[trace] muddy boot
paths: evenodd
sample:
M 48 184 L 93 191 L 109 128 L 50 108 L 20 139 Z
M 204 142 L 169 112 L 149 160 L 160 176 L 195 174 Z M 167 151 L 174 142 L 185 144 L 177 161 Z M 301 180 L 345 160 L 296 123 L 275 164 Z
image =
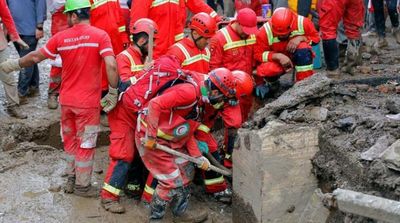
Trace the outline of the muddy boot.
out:
M 189 201 L 190 191 L 189 189 L 184 187 L 180 187 L 180 188 L 175 189 L 176 194 L 171 202 L 170 206 L 172 210 L 173 216 L 173 222 L 178 223 L 195 223 L 204 222 L 208 217 L 208 213 L 206 212 L 207 211 L 195 209 L 197 210 L 189 210 L 187 209 Z
M 27 96 L 20 96 L 19 94 L 19 105 L 23 105 L 28 104 L 28 100 Z
M 335 80 L 340 79 L 341 74 L 340 69 L 336 69 L 334 70 L 328 70 L 326 71 L 327 75 L 326 75 L 328 78 L 335 79 Z
M 99 190 L 91 185 L 85 187 L 77 185 L 75 185 L 73 193 L 78 196 L 82 197 L 93 198 L 98 197 L 99 193 Z
M 349 40 L 348 43 L 347 51 L 346 56 L 346 66 L 344 66 L 344 70 L 342 71 L 349 73 L 349 74 L 354 75 L 356 71 L 356 66 L 361 64 L 362 59 L 361 56 L 360 49 L 361 45 L 361 41 L 359 40 Z
M 101 205 L 105 210 L 110 212 L 112 213 L 116 213 L 120 214 L 125 212 L 125 209 L 123 205 L 122 206 L 118 200 L 114 200 L 101 198 Z
M 373 47 L 377 49 L 384 48 L 382 47 L 387 47 L 388 45 L 388 43 L 385 37 L 378 37 L 377 41 L 373 44 Z
M 223 203 L 230 204 L 232 201 L 232 191 L 228 188 L 223 191 L 214 193 L 213 192 L 213 197 L 218 201 Z
M 343 64 L 344 66 L 345 61 L 347 46 L 348 45 L 347 42 L 343 44 L 338 44 L 339 54 L 339 64 Z
M 75 177 L 68 177 L 66 184 L 65 183 L 63 190 L 64 188 L 64 192 L 69 194 L 74 192 L 75 182 Z
M 6 110 L 9 115 L 9 116 L 19 119 L 26 119 L 27 117 L 28 116 L 24 114 L 20 111 L 20 107 L 16 104 L 12 105 L 8 105 L 6 109 Z
M 58 107 L 57 95 L 49 95 L 48 98 L 47 102 L 49 110 L 50 109 L 57 109 Z
M 157 193 L 154 193 L 150 205 L 150 216 L 149 218 L 150 222 L 157 222 L 155 221 L 160 220 L 164 217 L 166 210 L 166 209 L 168 202 L 160 198 Z
M 35 97 L 40 95 L 40 92 L 38 87 L 31 87 L 33 86 L 29 87 L 29 90 L 27 96 L 30 97 Z
M 400 31 L 399 27 L 395 27 L 394 29 L 393 27 L 393 34 L 395 38 L 397 43 L 400 44 Z
M 183 214 L 179 215 L 174 215 L 173 218 L 173 222 L 176 223 L 200 223 L 206 221 L 208 217 L 208 212 L 204 210 L 200 210 L 196 209 L 197 210 L 186 210 Z

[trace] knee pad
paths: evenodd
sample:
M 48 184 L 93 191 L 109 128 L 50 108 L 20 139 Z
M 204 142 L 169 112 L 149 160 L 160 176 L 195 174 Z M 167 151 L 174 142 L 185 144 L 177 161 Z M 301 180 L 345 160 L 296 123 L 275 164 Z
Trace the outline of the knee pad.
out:
M 310 48 L 303 48 L 301 49 L 296 49 L 296 50 L 293 55 L 293 61 L 296 66 L 300 66 L 312 64 L 313 63 L 312 52 Z

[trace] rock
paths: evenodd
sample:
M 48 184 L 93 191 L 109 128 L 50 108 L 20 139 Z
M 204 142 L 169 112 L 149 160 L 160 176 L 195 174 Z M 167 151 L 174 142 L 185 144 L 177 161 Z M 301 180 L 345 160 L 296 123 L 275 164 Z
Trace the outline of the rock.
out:
M 328 109 L 321 107 L 312 107 L 309 112 L 309 117 L 314 120 L 319 121 L 326 121 L 328 116 Z
M 366 151 L 360 154 L 360 158 L 363 160 L 366 160 L 371 161 L 378 158 L 382 156 L 385 151 L 395 140 L 395 139 L 393 136 L 389 135 L 384 135 L 377 139 L 376 143 L 370 148 Z
M 57 193 L 61 191 L 61 186 L 59 185 L 51 185 L 48 189 L 48 191 L 55 193 Z
M 362 58 L 366 60 L 370 59 L 370 58 L 373 56 L 369 53 L 364 52 L 363 54 L 362 52 Z
M 393 85 L 385 84 L 381 84 L 383 85 L 379 85 L 377 88 L 379 92 L 386 94 L 390 92 L 392 92 L 396 89 L 395 88 Z
M 400 94 L 400 86 L 396 86 L 395 88 L 395 92 L 398 94 Z
M 370 74 L 372 72 L 372 68 L 369 66 L 359 66 L 359 69 L 362 74 Z
M 0 149 L 2 149 L 4 151 L 9 151 L 15 149 L 17 146 L 17 144 L 15 140 L 14 136 L 10 135 L 6 136 L 2 138 L 1 137 L 0 144 Z
M 388 109 L 391 114 L 396 114 L 400 113 L 400 103 L 398 103 L 394 100 L 388 99 L 386 100 L 385 101 L 385 105 L 386 109 Z
M 366 84 L 357 84 L 356 86 L 359 91 L 368 91 L 368 90 L 370 87 L 370 85 Z
M 388 168 L 400 172 L 400 140 L 398 140 L 395 142 L 388 148 L 386 150 L 381 157 Z
M 302 81 L 298 82 L 291 88 L 285 92 L 278 98 L 274 101 L 265 105 L 265 106 L 257 111 L 254 116 L 254 122 L 257 123 L 253 126 L 259 126 L 259 123 L 262 123 L 264 119 L 272 114 L 275 114 L 284 110 L 290 108 L 294 107 L 300 104 L 317 98 L 321 98 L 325 96 L 331 92 L 331 86 L 332 80 L 326 77 L 325 73 L 317 73 L 310 77 Z
M 344 130 L 347 129 L 351 129 L 355 125 L 356 121 L 353 117 L 346 117 L 348 118 L 344 118 L 337 121 L 337 123 L 338 127 Z
M 279 119 L 284 120 L 284 121 L 289 119 L 289 114 L 288 110 L 285 110 L 279 115 Z

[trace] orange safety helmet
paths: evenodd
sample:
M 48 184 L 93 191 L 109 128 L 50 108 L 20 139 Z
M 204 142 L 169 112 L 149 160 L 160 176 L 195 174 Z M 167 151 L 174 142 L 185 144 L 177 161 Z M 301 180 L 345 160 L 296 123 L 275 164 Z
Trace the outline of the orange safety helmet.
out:
M 285 36 L 289 34 L 292 30 L 291 31 L 291 26 L 294 18 L 294 14 L 287 8 L 280 7 L 275 10 L 271 18 L 272 31 L 275 36 Z
M 158 27 L 156 23 L 152 20 L 147 18 L 143 18 L 138 20 L 134 23 L 132 30 L 132 34 L 137 34 L 143 32 L 144 32 L 148 35 L 150 35 L 151 31 L 154 30 L 154 34 L 156 34 L 158 31 Z
M 234 70 L 236 71 L 232 71 L 232 74 L 236 80 L 236 94 L 237 98 L 240 98 L 242 96 L 248 96 L 252 94 L 254 86 L 254 81 L 252 77 L 248 74 L 245 72 L 238 70 Z
M 233 76 L 231 71 L 225 68 L 217 68 L 209 72 L 209 78 L 210 80 L 222 93 L 223 94 L 228 97 L 234 97 L 236 94 L 235 86 L 236 88 L 236 82 L 234 76 Z
M 209 14 L 203 12 L 195 14 L 192 18 L 189 24 L 189 28 L 196 31 L 199 35 L 203 37 L 208 38 L 212 37 L 215 34 L 217 27 L 215 19 L 210 16 Z

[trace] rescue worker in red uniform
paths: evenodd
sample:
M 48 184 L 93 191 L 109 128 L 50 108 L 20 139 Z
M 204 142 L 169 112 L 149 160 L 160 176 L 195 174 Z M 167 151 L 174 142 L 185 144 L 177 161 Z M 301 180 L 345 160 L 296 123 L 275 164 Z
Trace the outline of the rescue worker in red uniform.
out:
M 208 73 L 210 69 L 209 67 L 210 57 L 210 52 L 207 47 L 209 39 L 215 34 L 217 26 L 214 19 L 209 15 L 205 13 L 201 12 L 193 16 L 189 25 L 191 31 L 189 36 L 174 44 L 170 48 L 166 54 L 169 55 L 174 55 L 178 57 L 181 62 L 182 69 L 194 71 L 201 73 Z
M 113 0 L 90 0 L 92 4 L 91 11 L 91 16 L 90 21 L 92 25 L 103 30 L 107 32 L 111 39 L 114 52 L 116 55 L 123 51 L 129 44 L 129 37 L 126 31 L 125 20 L 121 12 L 119 1 Z M 102 72 L 102 95 L 107 94 L 107 82 L 106 69 L 103 63 L 101 74 Z M 101 122 L 103 126 L 108 126 L 108 122 L 107 117 L 103 112 L 101 118 Z
M 312 75 L 313 73 L 313 54 L 311 46 L 320 43 L 319 34 L 310 20 L 293 12 L 287 8 L 277 8 L 274 12 L 270 20 L 262 26 L 257 36 L 257 43 L 255 49 L 255 59 L 261 63 L 257 68 L 257 75 L 264 78 L 268 83 L 259 83 L 256 87 L 256 95 L 262 99 L 265 98 L 269 90 L 271 82 L 277 81 L 280 76 L 294 69 L 296 72 L 296 81 L 300 81 Z
M 58 55 L 55 60 L 54 59 L 51 63 L 50 76 L 48 94 L 48 101 L 47 101 L 49 109 L 56 109 L 58 106 L 57 98 L 59 94 L 59 89 L 61 84 L 62 62 L 60 56 Z M 55 34 L 68 28 L 67 20 L 67 16 L 63 13 L 64 9 L 65 0 L 54 0 L 50 2 L 48 8 L 51 14 L 51 35 L 54 36 Z
M 216 12 L 209 7 L 205 2 L 196 0 L 142 0 L 140 1 L 133 1 L 131 7 L 131 15 L 130 28 L 139 18 L 149 18 L 156 22 L 156 23 L 160 29 L 159 34 L 162 38 L 157 39 L 155 43 L 156 47 L 153 55 L 155 59 L 167 52 L 168 48 L 176 42 L 184 38 L 183 30 L 184 30 L 186 19 L 186 6 L 193 13 L 205 12 L 215 18 L 217 17 Z
M 204 103 L 217 106 L 225 101 L 235 97 L 235 81 L 230 71 L 224 68 L 219 68 L 210 72 L 208 77 L 200 75 L 195 79 L 195 83 L 186 83 L 178 84 L 165 90 L 161 95 L 151 100 L 148 105 L 148 113 L 144 118 L 142 122 L 142 129 L 136 135 L 136 143 L 143 161 L 150 172 L 159 182 L 156 188 L 150 204 L 150 219 L 162 219 L 165 214 L 167 204 L 170 203 L 175 222 L 192 222 L 196 219 L 200 222 L 204 221 L 207 217 L 207 213 L 197 210 L 193 213 L 186 212 L 190 192 L 188 186 L 192 179 L 194 174 L 193 165 L 186 160 L 180 158 L 160 150 L 155 149 L 157 143 L 188 154 L 193 157 L 201 157 L 203 163 L 198 167 L 204 170 L 208 170 L 209 162 L 201 153 L 193 134 L 201 124 L 191 119 L 198 116 L 196 107 Z M 140 140 L 145 139 L 143 144 Z
M 191 35 L 188 37 L 173 45 L 167 53 L 168 54 L 177 56 L 182 64 L 182 69 L 189 70 L 201 73 L 208 73 L 209 69 L 209 51 L 206 47 L 208 43 L 208 39 L 215 34 L 216 26 L 215 20 L 212 17 L 205 13 L 198 13 L 192 17 L 189 27 L 191 30 Z M 225 202 L 230 202 L 232 193 L 227 187 L 224 177 L 220 174 L 210 172 L 206 172 L 203 177 L 204 177 L 206 192 L 213 194 L 217 200 Z M 145 203 L 150 203 L 152 197 L 158 181 L 150 174 L 147 179 L 142 198 Z M 207 137 L 201 138 L 206 142 L 200 142 L 202 146 L 207 148 L 208 141 L 215 147 L 211 147 L 210 153 L 218 160 L 220 160 L 219 152 L 214 139 L 210 133 Z M 207 116 L 212 113 L 210 112 L 217 113 L 219 112 L 210 105 L 206 105 L 206 110 L 205 115 Z M 225 126 L 233 126 L 240 127 L 241 119 L 233 118 L 231 119 L 237 123 L 232 125 L 228 120 Z M 230 114 L 241 114 L 238 105 L 234 110 L 229 107 L 223 110 L 233 110 Z M 209 130 L 212 126 L 214 122 L 210 122 L 210 127 L 205 126 L 207 131 L 199 131 L 200 138 L 203 134 L 208 134 Z M 214 114 L 213 118 L 217 116 Z
M 257 25 L 257 17 L 254 11 L 248 8 L 245 8 L 238 11 L 237 18 L 227 26 L 218 31 L 215 36 L 211 38 L 210 45 L 211 56 L 210 63 L 210 68 L 213 69 L 217 67 L 225 67 L 231 70 L 241 70 L 251 75 L 253 71 L 254 59 L 253 52 L 254 54 L 254 46 L 256 42 L 256 38 L 255 34 L 258 32 Z M 236 134 L 236 130 L 234 126 L 225 128 L 225 141 L 224 146 L 226 151 L 233 151 L 233 147 Z M 250 114 L 253 102 L 253 97 L 249 96 L 250 100 L 239 100 L 241 110 L 242 122 L 245 122 Z M 230 163 L 231 154 L 226 154 L 227 163 Z
M 101 101 L 104 111 L 108 112 L 115 107 L 118 97 L 118 89 L 116 89 L 118 82 L 117 67 L 109 36 L 102 30 L 91 26 L 89 22 L 90 6 L 89 0 L 67 0 L 65 4 L 65 10 L 70 28 L 51 37 L 45 46 L 38 50 L 34 51 L 19 59 L 11 59 L 0 64 L 0 70 L 7 73 L 33 65 L 47 58 L 55 59 L 57 53 L 61 56 L 63 63 L 61 88 L 60 89 L 61 123 L 62 137 L 66 154 L 68 180 L 63 191 L 85 197 L 97 197 L 98 191 L 90 184 L 93 167 L 95 150 L 100 119 L 101 77 L 98 76 L 103 59 L 107 68 L 107 74 L 110 85 L 109 92 Z
M 344 70 L 349 73 L 353 73 L 353 68 L 360 63 L 361 30 L 363 26 L 365 12 L 363 0 L 320 0 L 317 5 L 320 20 L 319 21 L 320 29 L 323 45 L 324 56 L 327 67 L 327 73 L 329 77 L 337 78 L 340 76 L 339 63 L 339 53 L 338 44 L 336 40 L 337 34 L 337 28 L 340 21 L 343 20 L 344 30 L 345 28 L 345 34 L 348 39 L 346 58 Z
M 140 192 L 140 182 L 134 180 L 140 179 L 141 161 L 137 160 L 136 151 L 134 143 L 134 134 L 136 126 L 137 113 L 137 109 L 132 109 L 125 100 L 121 100 L 117 105 L 115 109 L 108 114 L 109 122 L 111 131 L 109 153 L 110 159 L 110 163 L 105 177 L 104 184 L 101 194 L 101 203 L 105 210 L 115 213 L 121 213 L 125 212 L 125 208 L 119 203 L 119 197 L 121 189 L 125 186 L 125 182 L 130 165 L 134 165 L 138 173 L 131 173 L 135 175 L 130 177 L 134 179 L 128 182 L 127 188 L 132 195 Z M 118 55 L 117 58 L 118 69 L 121 80 L 129 85 L 136 82 L 136 78 L 140 75 L 144 67 L 143 63 L 148 54 L 148 45 L 150 32 L 157 33 L 158 27 L 152 20 L 144 18 L 139 20 L 134 24 L 132 36 L 133 41 L 133 45 Z

